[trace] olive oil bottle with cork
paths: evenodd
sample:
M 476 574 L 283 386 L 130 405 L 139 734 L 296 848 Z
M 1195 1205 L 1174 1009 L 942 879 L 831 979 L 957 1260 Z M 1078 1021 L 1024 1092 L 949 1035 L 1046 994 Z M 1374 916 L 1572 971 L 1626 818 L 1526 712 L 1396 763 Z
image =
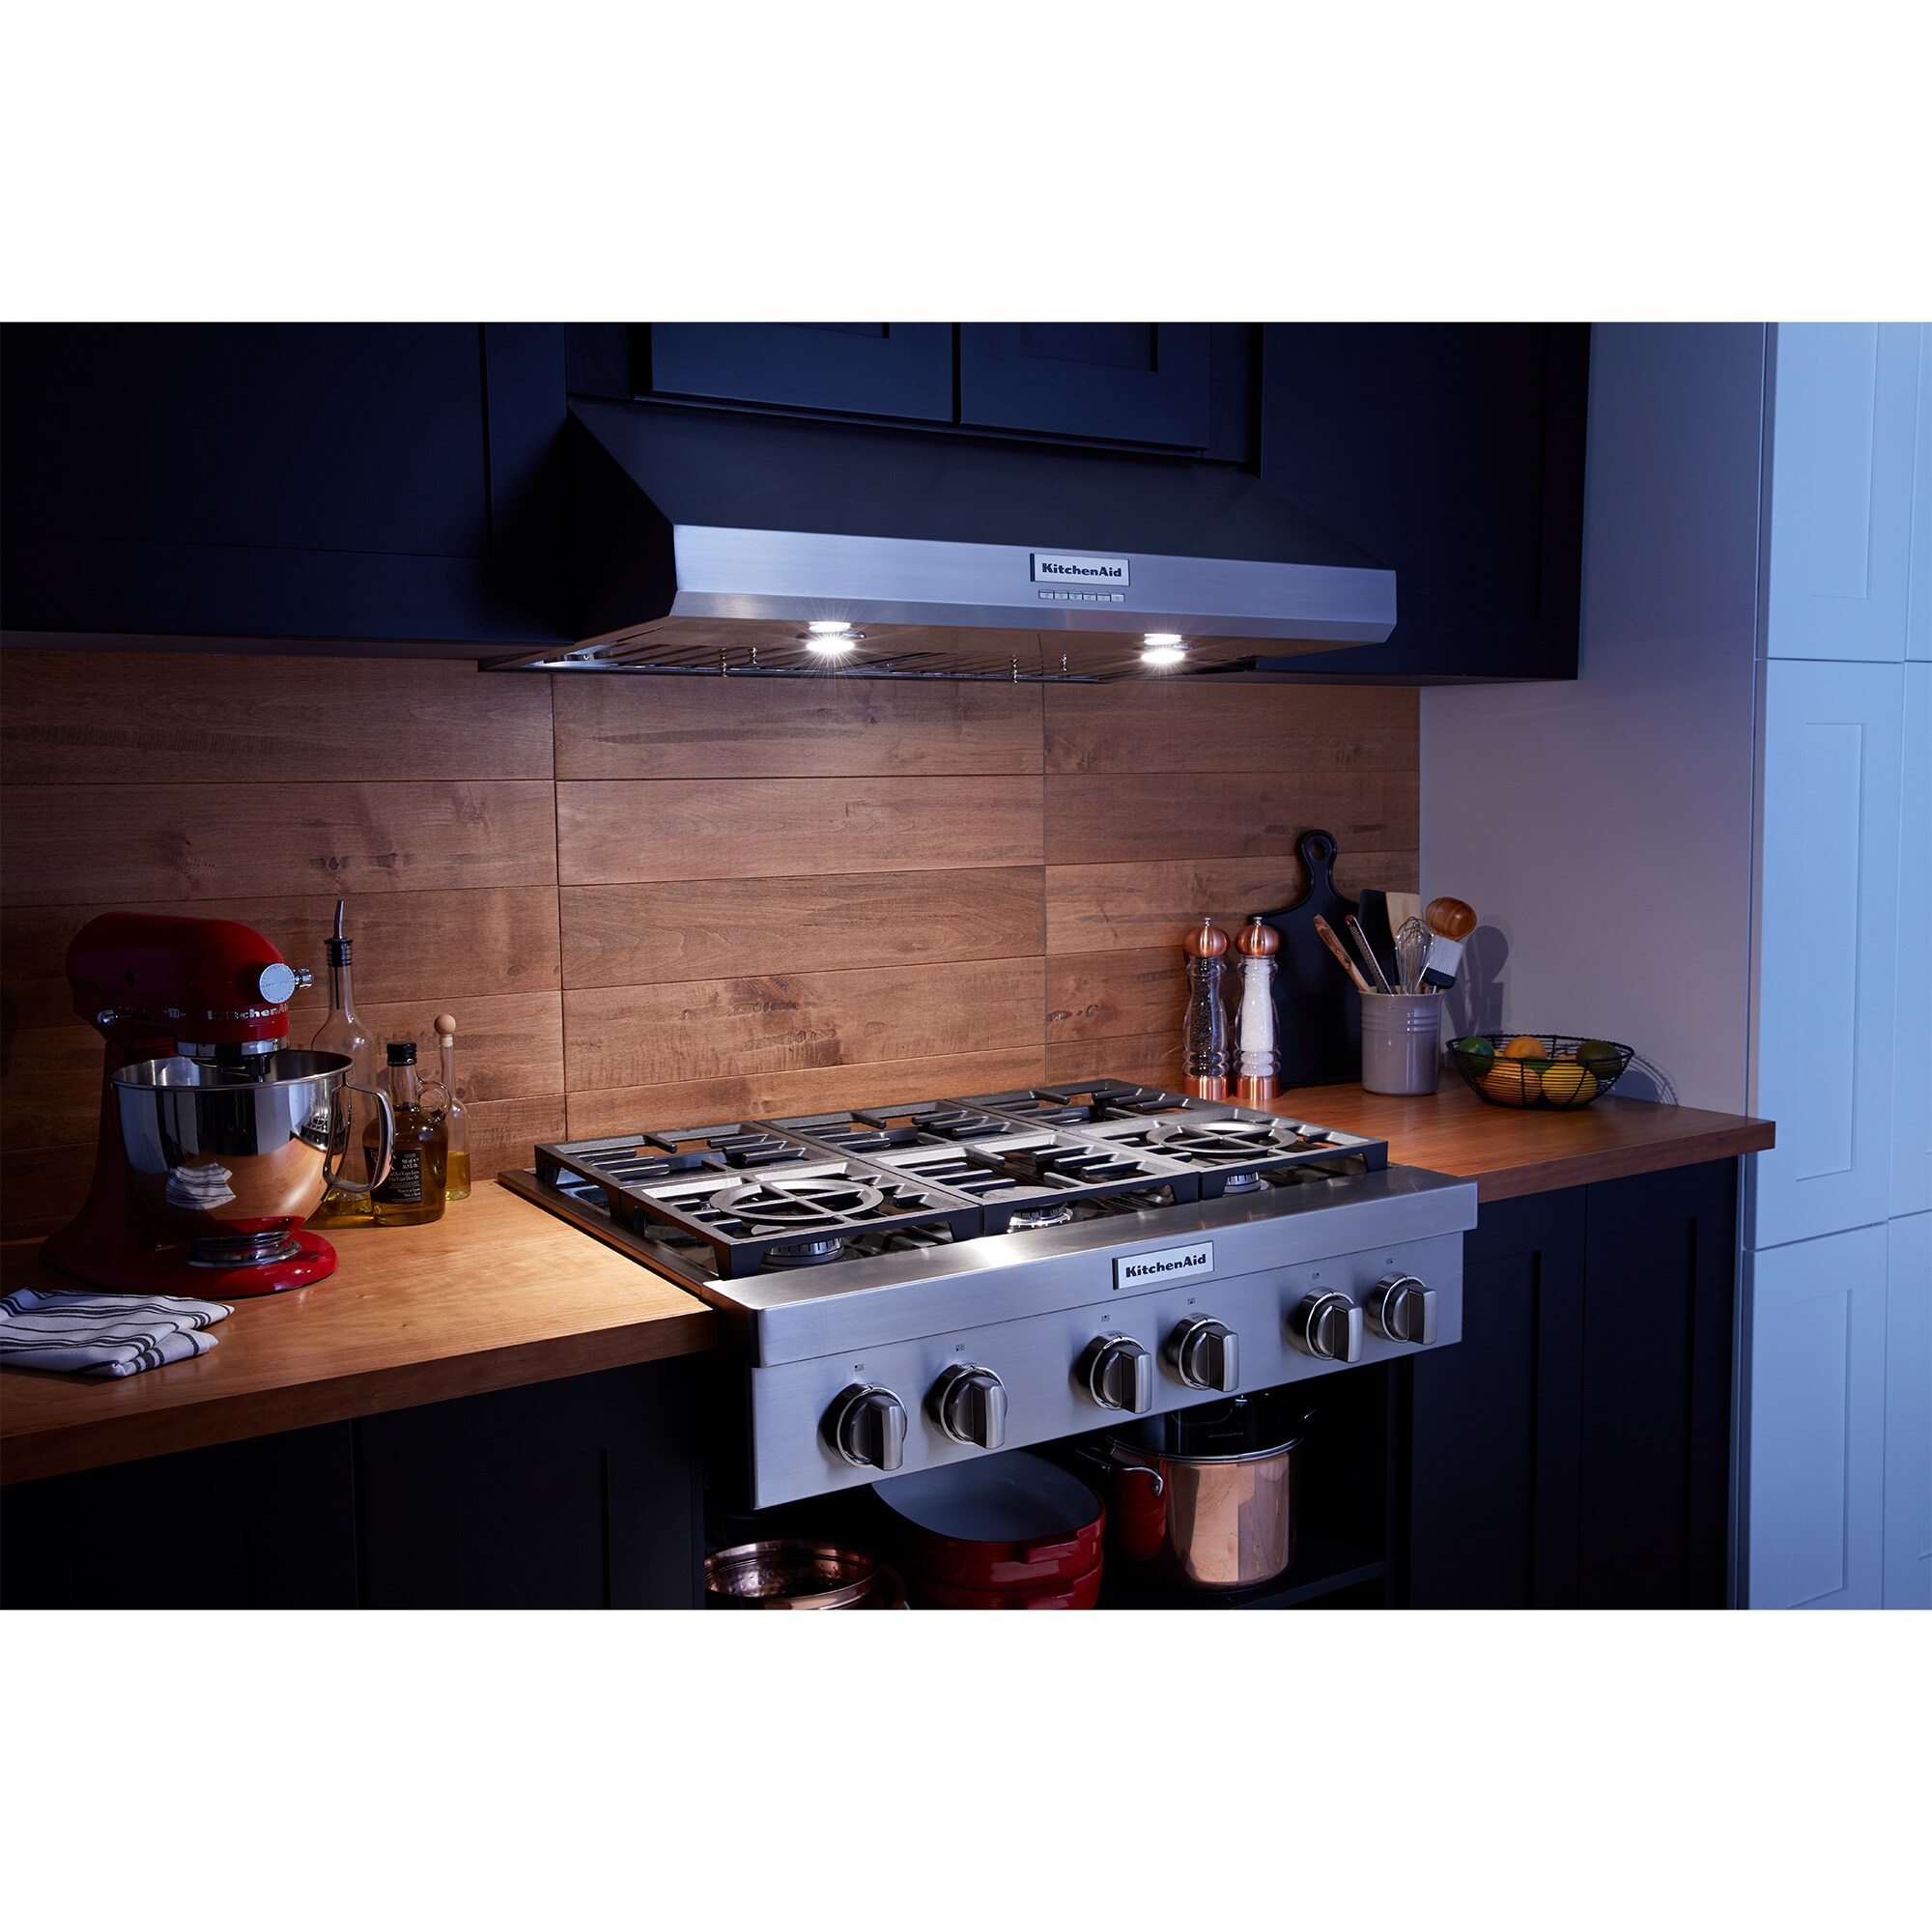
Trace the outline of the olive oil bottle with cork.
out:
M 378 1227 L 416 1226 L 439 1219 L 445 1210 L 448 1139 L 444 1113 L 426 1104 L 416 1069 L 416 1043 L 407 1040 L 387 1043 L 386 1084 L 394 1118 L 394 1143 L 388 1175 L 373 1193 L 374 1220 Z

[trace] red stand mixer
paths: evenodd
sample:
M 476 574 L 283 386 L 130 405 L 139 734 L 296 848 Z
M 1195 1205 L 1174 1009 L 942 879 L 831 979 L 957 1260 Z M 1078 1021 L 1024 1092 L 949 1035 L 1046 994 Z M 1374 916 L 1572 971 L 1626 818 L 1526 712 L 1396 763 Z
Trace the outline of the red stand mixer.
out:
M 237 922 L 113 913 L 92 920 L 71 941 L 65 962 L 76 1010 L 106 1041 L 99 1132 L 91 1192 L 75 1220 L 43 1245 L 49 1264 L 111 1291 L 225 1298 L 264 1294 L 323 1279 L 338 1260 L 330 1242 L 300 1228 L 331 1183 L 358 1193 L 380 1183 L 387 1170 L 393 1129 L 386 1096 L 359 1088 L 377 1104 L 381 1134 L 367 1179 L 352 1179 L 337 1170 L 350 1146 L 343 1094 L 351 1065 L 345 1056 L 288 1049 L 287 1002 L 311 975 L 289 965 L 262 934 Z

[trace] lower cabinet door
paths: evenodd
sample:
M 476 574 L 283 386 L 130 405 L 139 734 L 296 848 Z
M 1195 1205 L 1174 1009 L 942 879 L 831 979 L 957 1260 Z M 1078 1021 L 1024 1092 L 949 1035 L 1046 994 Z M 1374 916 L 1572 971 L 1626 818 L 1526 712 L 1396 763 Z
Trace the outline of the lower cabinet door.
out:
M 1585 1607 L 1724 1607 L 1727 1594 L 1734 1293 L 1738 1251 L 1736 1164 L 1717 1162 L 1593 1184 L 1587 1190 L 1577 1601 Z
M 1879 1607 L 1883 1598 L 1888 1230 L 1881 1224 L 1746 1254 L 1746 1346 L 1747 1352 L 1746 1601 L 1753 1607 Z
M 1883 1602 L 1886 1607 L 1932 1607 L 1932 1213 L 1918 1213 L 1889 1223 L 1887 1292 L 1885 1501 Z
M 1570 1606 L 1577 1603 L 1577 1499 L 1582 1379 L 1584 1190 L 1573 1189 L 1482 1207 L 1478 1228 L 1464 1237 L 1463 1335 L 1459 1344 L 1417 1357 L 1411 1364 L 1407 1601 L 1416 1608 Z

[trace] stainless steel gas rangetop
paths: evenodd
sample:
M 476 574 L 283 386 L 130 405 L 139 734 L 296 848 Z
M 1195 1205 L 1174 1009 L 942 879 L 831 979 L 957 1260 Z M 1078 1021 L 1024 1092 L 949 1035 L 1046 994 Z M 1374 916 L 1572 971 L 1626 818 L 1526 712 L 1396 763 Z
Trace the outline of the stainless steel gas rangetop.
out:
M 1123 1414 L 1167 1410 L 1456 1342 L 1461 1334 L 1461 1235 L 1476 1221 L 1475 1184 L 1388 1163 L 1386 1144 L 1278 1116 L 1112 1079 L 1070 1085 L 538 1146 L 535 1168 L 504 1175 L 505 1184 L 677 1280 L 720 1311 L 747 1366 L 751 1505 L 760 1507 L 1095 1428 Z

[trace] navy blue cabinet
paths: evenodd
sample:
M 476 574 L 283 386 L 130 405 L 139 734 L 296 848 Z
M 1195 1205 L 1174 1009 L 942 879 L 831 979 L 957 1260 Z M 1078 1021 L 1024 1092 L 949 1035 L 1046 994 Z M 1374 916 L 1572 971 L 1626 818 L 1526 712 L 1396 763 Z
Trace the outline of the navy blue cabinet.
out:
M 0 368 L 6 426 L 4 621 L 10 630 L 544 642 L 565 636 L 559 490 L 553 467 L 564 416 L 562 332 L 557 327 L 452 325 L 148 325 L 8 327 Z
M 1051 324 L 962 324 L 959 333 L 959 420 L 966 426 L 1161 445 L 1195 451 L 1207 450 L 1212 432 L 1210 327 L 1203 324 L 1106 323 Z
M 1477 1229 L 1465 1237 L 1463 1341 L 1408 1363 L 1406 1598 L 1415 1607 L 1717 1607 L 1726 1603 L 1734 1277 L 1737 1250 L 1737 1162 L 1728 1160 L 1483 1206 Z
M 1588 325 L 1269 325 L 1263 332 L 1262 473 L 1268 483 L 1398 573 L 1398 624 L 1385 643 L 1278 661 L 1281 670 L 1416 682 L 1469 678 L 1569 678 L 1577 675 L 1589 344 Z
M 920 422 L 951 422 L 953 412 L 953 331 L 952 324 L 653 324 L 649 329 L 649 389 L 653 394 L 778 406 L 829 412 L 876 415 Z
M 1241 461 L 1249 457 L 1254 330 L 1244 325 L 1106 323 L 977 324 L 656 324 L 640 327 L 624 338 L 609 326 L 586 326 L 571 330 L 571 389 L 578 394 L 635 395 L 837 415 L 875 416 L 919 427 L 1168 450 L 1217 460 Z

